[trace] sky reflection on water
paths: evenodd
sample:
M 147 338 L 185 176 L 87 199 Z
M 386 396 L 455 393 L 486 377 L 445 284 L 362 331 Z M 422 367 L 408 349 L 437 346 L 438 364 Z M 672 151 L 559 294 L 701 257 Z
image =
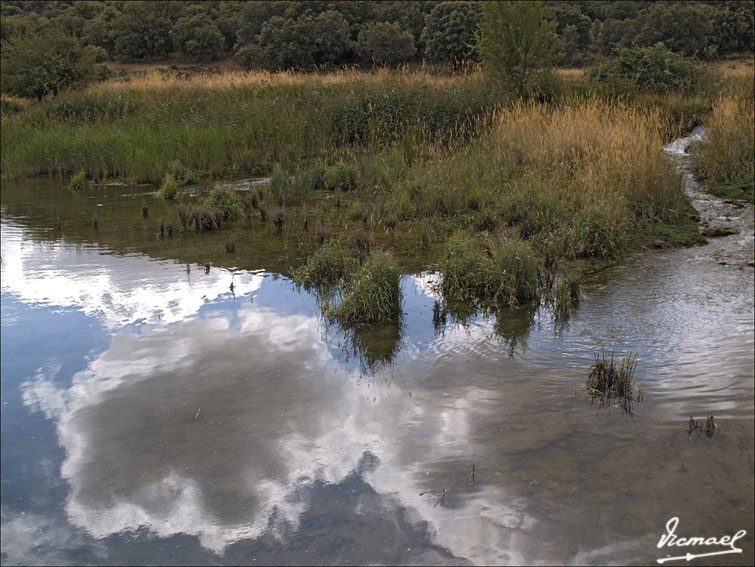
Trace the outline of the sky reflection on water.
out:
M 710 266 L 696 251 L 675 251 L 641 260 L 642 269 L 617 266 L 587 285 L 583 303 L 562 328 L 544 310 L 525 320 L 524 342 L 512 350 L 495 330 L 505 323 L 513 330 L 523 314 L 503 313 L 500 321 L 474 316 L 466 327 L 450 321 L 439 332 L 432 320 L 436 299 L 427 274 L 403 278 L 405 322 L 399 335 L 384 336 L 393 360 L 366 373 L 323 322 L 314 298 L 285 279 L 266 273 L 186 266 L 64 241 L 34 241 L 20 223 L 2 219 L 3 457 L 2 549 L 4 563 L 169 561 L 248 563 L 253 555 L 269 562 L 504 563 L 569 562 L 582 563 L 654 561 L 656 540 L 670 515 L 680 515 L 689 531 L 712 525 L 731 531 L 752 514 L 752 319 L 752 272 Z M 633 419 L 596 412 L 577 388 L 599 347 L 639 351 L 646 398 Z M 708 409 L 723 417 L 723 433 L 708 444 L 686 438 L 683 420 Z M 725 487 L 698 476 L 692 463 L 704 456 L 710 474 L 731 479 Z M 11 500 L 48 493 L 36 502 Z M 752 534 L 744 557 L 752 559 Z M 141 553 L 126 545 L 137 539 Z

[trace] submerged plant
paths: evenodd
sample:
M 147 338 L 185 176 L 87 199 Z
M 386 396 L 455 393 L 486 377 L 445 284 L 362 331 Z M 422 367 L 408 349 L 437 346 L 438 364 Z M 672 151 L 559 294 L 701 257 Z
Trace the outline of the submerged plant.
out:
M 633 376 L 636 368 L 637 358 L 635 353 L 631 353 L 620 361 L 616 361 L 612 352 L 609 357 L 603 351 L 601 355 L 595 354 L 595 362 L 587 378 L 586 383 L 588 393 L 593 400 L 598 399 L 601 408 L 613 406 L 621 408 L 623 412 L 633 416 L 633 408 L 641 401 L 643 396 L 642 391 L 638 383 L 634 381 Z

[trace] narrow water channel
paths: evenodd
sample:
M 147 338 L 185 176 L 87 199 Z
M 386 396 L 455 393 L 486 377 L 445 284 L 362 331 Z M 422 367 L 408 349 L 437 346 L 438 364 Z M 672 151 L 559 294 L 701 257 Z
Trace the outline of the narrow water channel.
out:
M 708 564 L 752 565 L 754 501 L 753 425 L 754 305 L 752 209 L 705 196 L 688 178 L 688 188 L 703 220 L 728 222 L 739 231 L 698 248 L 641 252 L 593 275 L 583 284 L 583 300 L 566 321 L 556 321 L 549 309 L 509 311 L 460 323 L 436 309 L 431 274 L 405 275 L 403 325 L 351 335 L 322 321 L 316 298 L 284 277 L 287 258 L 268 233 L 248 236 L 258 243 L 239 268 L 219 252 L 206 270 L 207 240 L 160 245 L 159 237 L 148 241 L 139 208 L 149 188 L 72 195 L 42 178 L 15 186 L 2 181 L 2 487 L 1 528 L 3 564 L 647 564 L 691 549 L 656 547 L 671 517 L 679 518 L 676 535 L 714 537 L 748 531 L 736 544 L 744 552 L 705 558 Z M 591 405 L 583 380 L 600 349 L 639 356 L 636 377 L 645 395 L 632 416 Z M 717 427 L 712 437 L 688 432 L 689 417 L 704 418 L 711 411 Z M 90 228 L 92 211 L 100 211 L 100 233 Z M 64 213 L 68 224 L 58 232 L 51 220 Z M 684 148 L 667 147 L 685 168 Z M 106 230 L 120 218 L 119 237 Z

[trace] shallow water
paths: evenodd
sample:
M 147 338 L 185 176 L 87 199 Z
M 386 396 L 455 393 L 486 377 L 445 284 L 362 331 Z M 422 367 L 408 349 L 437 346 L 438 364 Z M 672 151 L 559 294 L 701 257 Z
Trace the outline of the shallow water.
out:
M 699 248 L 641 253 L 592 275 L 583 286 L 584 298 L 566 321 L 556 321 L 548 309 L 506 311 L 460 323 L 436 310 L 431 273 L 405 276 L 403 324 L 350 334 L 322 321 L 316 298 L 284 277 L 300 254 L 293 239 L 272 236 L 268 227 L 233 233 L 241 252 L 230 256 L 221 251 L 229 233 L 177 235 L 171 240 L 154 233 L 158 217 L 171 213 L 144 188 L 116 188 L 75 195 L 41 179 L 18 185 L 2 184 L 2 564 L 250 564 L 390 563 L 395 564 L 656 564 L 656 558 L 722 550 L 718 547 L 657 548 L 670 517 L 679 517 L 678 535 L 716 537 L 747 529 L 738 553 L 705 558 L 704 562 L 747 565 L 753 563 L 753 288 L 751 207 L 726 212 L 743 230 Z M 633 416 L 592 406 L 583 386 L 594 355 L 602 349 L 638 354 L 637 379 L 645 393 Z M 712 411 L 718 427 L 712 437 L 688 435 L 688 417 L 702 418 Z M 92 211 L 99 211 L 101 229 L 91 227 Z M 65 218 L 61 232 L 52 227 L 55 214 Z M 140 216 L 142 200 L 150 205 L 150 217 Z M 703 217 L 711 208 L 697 200 Z

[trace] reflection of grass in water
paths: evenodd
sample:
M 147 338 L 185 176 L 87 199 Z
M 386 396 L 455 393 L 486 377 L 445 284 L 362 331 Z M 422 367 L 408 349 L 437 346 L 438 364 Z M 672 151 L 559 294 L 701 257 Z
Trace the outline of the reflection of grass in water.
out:
M 363 373 L 370 374 L 375 374 L 391 366 L 400 349 L 404 331 L 403 321 L 357 325 L 345 327 L 336 321 L 330 320 L 325 332 L 342 351 L 348 360 L 353 359 L 357 361 Z
M 494 327 L 494 331 L 495 335 L 502 339 L 509 347 L 509 356 L 512 358 L 518 346 L 523 353 L 527 346 L 527 339 L 533 323 L 537 307 L 533 305 L 523 307 L 498 310 L 496 314 L 496 319 Z
M 588 393 L 593 400 L 598 399 L 601 407 L 620 407 L 625 414 L 633 415 L 633 409 L 642 399 L 643 395 L 639 384 L 633 380 L 637 362 L 635 353 L 631 353 L 620 361 L 616 361 L 614 353 L 608 355 L 604 352 L 600 355 L 595 354 L 595 363 L 592 367 L 586 381 Z

